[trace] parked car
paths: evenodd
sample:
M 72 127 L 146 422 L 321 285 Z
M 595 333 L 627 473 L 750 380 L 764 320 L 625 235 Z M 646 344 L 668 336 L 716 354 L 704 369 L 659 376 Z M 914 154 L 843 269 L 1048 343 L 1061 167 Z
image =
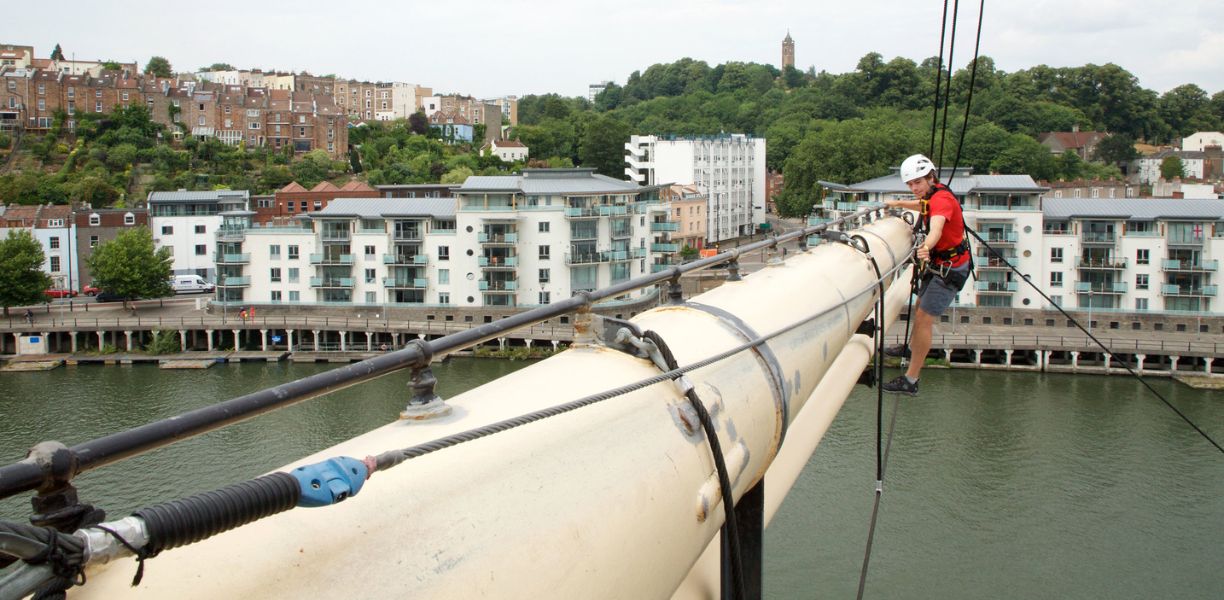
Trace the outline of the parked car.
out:
M 95 296 L 101 291 L 98 287 L 91 285 L 87 285 L 82 288 L 82 293 L 89 296 Z
M 59 289 L 49 289 L 44 291 L 44 294 L 50 298 L 71 298 L 76 296 L 77 292 L 73 290 Z
M 110 302 L 120 302 L 125 300 L 123 296 L 113 293 L 104 291 L 100 291 L 96 294 L 95 301 L 99 303 Z M 134 300 L 137 298 L 131 297 L 127 298 L 127 300 Z

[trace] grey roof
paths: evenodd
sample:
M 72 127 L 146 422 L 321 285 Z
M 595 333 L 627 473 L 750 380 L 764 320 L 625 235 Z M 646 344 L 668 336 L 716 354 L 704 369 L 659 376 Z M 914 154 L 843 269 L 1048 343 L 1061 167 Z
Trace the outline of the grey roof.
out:
M 204 202 L 245 201 L 249 198 L 249 191 L 245 190 L 186 191 L 181 190 L 172 192 L 150 192 L 148 199 L 149 203 L 191 203 Z
M 1121 219 L 1142 221 L 1161 220 L 1224 220 L 1224 200 L 1206 199 L 1129 198 L 1125 199 L 1055 198 L 1046 198 L 1043 203 L 1043 216 L 1048 219 L 1093 218 Z
M 522 176 L 471 176 L 455 191 L 460 194 L 474 192 L 519 192 L 530 195 L 623 193 L 641 191 L 642 187 L 632 182 L 620 180 L 594 173 L 592 169 L 525 169 Z
M 1028 175 L 975 175 L 962 168 L 957 170 L 954 178 L 949 170 L 942 170 L 940 180 L 945 182 L 951 178 L 951 190 L 958 195 L 972 193 L 1008 191 L 1012 192 L 1037 193 L 1048 191 L 1048 188 L 1040 186 Z M 878 193 L 909 193 L 909 189 L 894 170 L 892 174 L 845 186 L 823 182 L 821 184 L 835 191 Z
M 328 203 L 323 209 L 308 214 L 312 218 L 343 217 L 366 218 L 370 219 L 389 217 L 428 217 L 439 218 L 454 217 L 456 210 L 456 200 L 452 198 L 336 198 Z

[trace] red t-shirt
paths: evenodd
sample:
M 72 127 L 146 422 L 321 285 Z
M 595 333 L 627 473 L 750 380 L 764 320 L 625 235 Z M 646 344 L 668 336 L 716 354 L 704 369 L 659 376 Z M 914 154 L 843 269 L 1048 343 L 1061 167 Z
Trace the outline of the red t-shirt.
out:
M 944 216 L 945 220 L 940 238 L 935 246 L 935 251 L 949 250 L 959 245 L 964 238 L 964 223 L 961 208 L 955 196 L 948 190 L 941 187 L 930 198 L 928 207 L 930 216 Z M 958 267 L 967 263 L 970 255 L 966 252 L 951 262 L 951 266 Z M 945 261 L 934 261 L 941 264 Z

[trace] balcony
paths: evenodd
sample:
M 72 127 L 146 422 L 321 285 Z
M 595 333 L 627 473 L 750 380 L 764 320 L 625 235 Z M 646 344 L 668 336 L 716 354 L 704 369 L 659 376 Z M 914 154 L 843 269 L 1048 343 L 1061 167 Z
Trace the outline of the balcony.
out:
M 631 258 L 645 258 L 647 254 L 647 250 L 644 248 L 638 247 L 640 248 L 633 248 L 631 251 Z
M 981 256 L 975 256 L 975 268 L 980 271 L 993 270 L 999 270 L 1008 271 L 1012 268 L 997 258 L 989 258 Z
M 234 287 L 249 287 L 250 283 L 250 276 L 224 276 L 218 278 L 217 287 L 229 288 Z
M 332 255 L 316 254 L 310 254 L 310 263 L 317 265 L 353 265 L 355 255 L 349 254 Z
M 309 280 L 312 288 L 352 288 L 354 285 L 354 278 L 335 278 L 313 277 Z
M 675 253 L 680 251 L 680 245 L 672 243 L 653 243 L 651 246 L 651 251 L 658 253 Z
M 1205 241 L 1202 235 L 1170 234 L 1166 242 L 1171 246 L 1180 246 L 1201 247 Z
M 1207 260 L 1196 263 L 1189 261 L 1185 261 L 1173 259 L 1163 260 L 1162 266 L 1165 271 L 1202 272 L 1214 272 L 1218 270 L 1218 260 Z
M 487 245 L 513 245 L 517 243 L 518 239 L 517 233 L 498 233 L 496 234 L 478 233 L 478 242 Z
M 651 232 L 678 232 L 680 228 L 680 224 L 675 222 L 651 222 Z
M 629 260 L 630 258 L 628 250 L 620 250 L 616 251 L 606 251 L 602 252 L 605 262 L 616 262 Z
M 214 253 L 214 262 L 219 265 L 222 264 L 246 264 L 250 262 L 250 253 Z
M 515 292 L 517 289 L 517 281 L 491 281 L 481 280 L 479 283 L 479 290 L 483 292 L 491 292 L 495 293 L 504 292 Z
M 1097 282 L 1081 281 L 1076 283 L 1076 292 L 1083 294 L 1105 294 L 1109 295 L 1116 294 L 1125 294 L 1128 289 L 1128 282 Z
M 346 230 L 324 230 L 321 234 L 321 240 L 325 242 L 332 242 L 349 241 L 351 237 L 350 231 Z
M 832 219 L 824 217 L 809 217 L 807 220 L 807 226 L 813 226 L 826 224 L 832 221 Z
M 653 263 L 651 266 L 651 273 L 656 273 L 667 270 L 672 268 L 677 265 L 670 263 Z
M 1007 282 L 999 281 L 975 281 L 975 291 L 986 293 L 1015 293 L 1018 289 L 1018 282 L 1011 281 Z
M 566 253 L 565 258 L 565 265 L 575 265 L 596 264 L 603 262 L 602 257 L 603 253 L 599 252 L 585 252 L 581 253 Z
M 425 278 L 406 278 L 384 277 L 382 280 L 384 287 L 389 288 L 414 289 L 426 289 L 429 281 Z
M 1112 245 L 1116 242 L 1116 236 L 1114 232 L 1110 231 L 1106 232 L 1090 231 L 1085 231 L 1081 233 L 1081 243 L 1086 244 L 1095 244 L 1099 245 L 1103 244 Z
M 240 242 L 244 240 L 246 231 L 246 228 L 221 228 L 215 231 L 216 238 L 220 241 Z
M 987 243 L 994 245 L 1013 245 L 1017 243 L 1019 234 L 1015 231 L 986 231 L 983 236 Z
M 393 240 L 400 242 L 418 242 L 422 240 L 422 235 L 419 229 L 413 230 L 396 230 L 393 234 Z M 378 231 L 381 233 L 386 233 L 381 230 Z
M 1190 286 L 1188 285 L 1184 286 L 1176 284 L 1163 284 L 1161 290 L 1162 295 L 1174 297 L 1200 297 L 1209 296 L 1213 297 L 1217 295 L 1218 289 L 1217 285 Z
M 628 238 L 632 236 L 632 230 L 628 226 L 623 228 L 614 228 L 611 232 L 611 238 L 616 239 L 621 239 Z
M 383 254 L 383 263 L 387 265 L 423 265 L 427 264 L 427 255 L 419 254 L 414 255 L 398 254 Z
M 599 213 L 596 207 L 567 207 L 565 210 L 565 214 L 566 218 L 599 218 Z
M 603 206 L 598 206 L 597 211 L 600 216 L 613 216 L 626 215 L 628 212 L 628 207 L 625 205 L 605 205 Z
M 512 269 L 517 267 L 517 257 L 514 256 L 504 257 L 493 256 L 495 257 L 480 256 L 478 262 L 480 267 L 486 269 Z
M 1085 257 L 1078 257 L 1076 263 L 1077 268 L 1087 270 L 1123 270 L 1127 268 L 1128 262 L 1126 258 L 1107 258 Z

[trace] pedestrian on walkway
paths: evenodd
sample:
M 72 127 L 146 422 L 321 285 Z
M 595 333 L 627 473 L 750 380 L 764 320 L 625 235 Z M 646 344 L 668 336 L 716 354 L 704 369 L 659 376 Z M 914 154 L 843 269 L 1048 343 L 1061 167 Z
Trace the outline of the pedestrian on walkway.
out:
M 241 309 L 239 314 L 241 322 L 242 320 L 244 323 L 247 319 L 247 311 L 245 308 Z
M 34 317 L 31 309 L 27 309 L 24 314 L 24 318 L 28 324 L 32 325 Z

